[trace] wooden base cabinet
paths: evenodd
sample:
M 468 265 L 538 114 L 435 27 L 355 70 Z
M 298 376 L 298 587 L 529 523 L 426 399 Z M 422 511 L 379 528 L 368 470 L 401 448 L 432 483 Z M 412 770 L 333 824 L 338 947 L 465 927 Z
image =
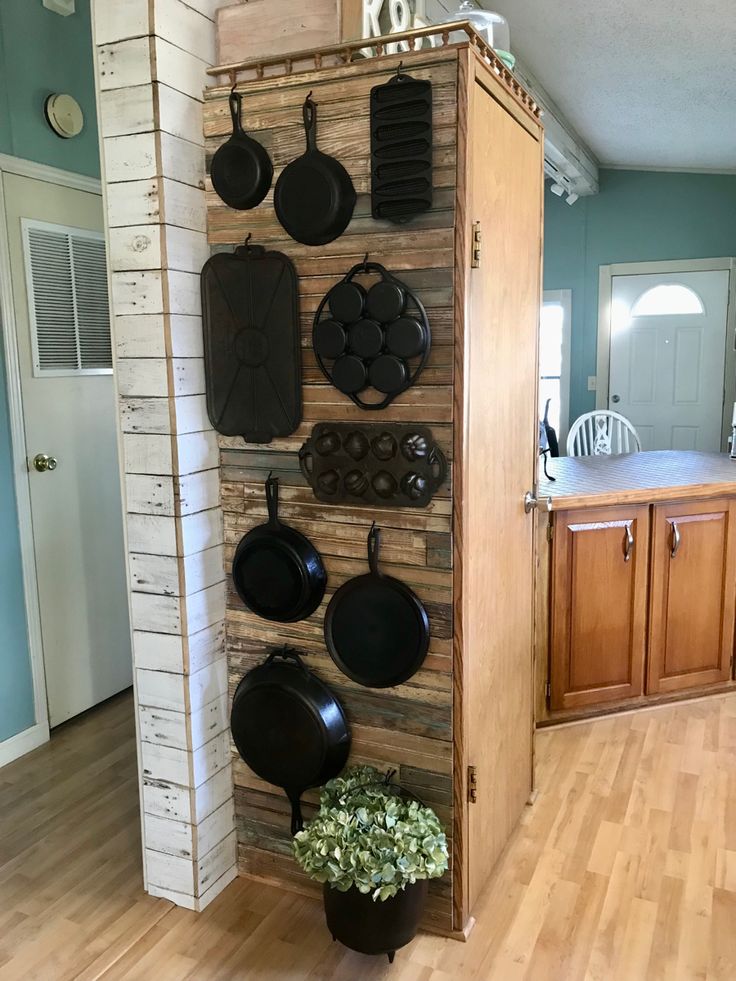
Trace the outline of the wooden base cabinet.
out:
M 647 693 L 665 692 L 722 682 L 730 678 L 734 640 L 734 613 L 736 606 L 736 500 L 719 500 L 660 505 L 653 508 L 649 656 L 648 664 Z
M 561 512 L 556 515 L 553 550 L 550 708 L 569 709 L 642 695 L 646 641 L 647 566 L 648 557 L 649 511 L 647 506 L 622 507 Z

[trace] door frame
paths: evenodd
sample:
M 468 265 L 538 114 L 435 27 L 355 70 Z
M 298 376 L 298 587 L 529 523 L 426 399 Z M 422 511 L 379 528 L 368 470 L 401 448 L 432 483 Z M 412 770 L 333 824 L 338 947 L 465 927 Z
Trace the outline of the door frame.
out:
M 542 307 L 546 302 L 559 304 L 563 310 L 563 329 L 560 386 L 560 431 L 557 435 L 560 448 L 565 446 L 570 424 L 571 343 L 572 327 L 572 288 L 548 290 L 542 290 Z
M 596 409 L 607 409 L 610 383 L 610 360 L 612 293 L 612 280 L 615 276 L 663 274 L 695 272 L 726 271 L 730 272 L 726 327 L 726 336 L 724 366 L 724 397 L 722 411 L 721 450 L 728 452 L 727 440 L 732 428 L 732 408 L 736 398 L 736 307 L 736 257 L 719 258 L 638 262 L 601 265 L 599 271 L 597 354 L 596 385 Z
M 101 195 L 100 180 L 0 153 L 0 314 L 5 362 L 12 459 L 19 532 L 26 621 L 33 682 L 35 721 L 33 726 L 0 743 L 0 767 L 49 741 L 49 727 L 39 599 L 33 536 L 29 474 L 27 458 L 15 305 L 13 295 L 8 230 L 5 218 L 5 200 L 2 178 L 8 174 L 39 180 L 64 187 Z

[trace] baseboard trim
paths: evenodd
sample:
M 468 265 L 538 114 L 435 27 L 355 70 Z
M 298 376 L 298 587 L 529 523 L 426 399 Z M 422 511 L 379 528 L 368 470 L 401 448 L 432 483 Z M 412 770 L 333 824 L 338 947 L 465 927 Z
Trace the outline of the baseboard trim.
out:
M 44 723 L 38 723 L 0 743 L 0 768 L 11 763 L 49 741 L 49 726 Z

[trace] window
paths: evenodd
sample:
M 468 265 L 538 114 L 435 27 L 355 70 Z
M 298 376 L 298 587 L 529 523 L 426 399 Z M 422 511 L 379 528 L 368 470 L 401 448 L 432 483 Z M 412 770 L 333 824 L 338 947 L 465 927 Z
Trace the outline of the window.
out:
M 632 317 L 643 316 L 690 315 L 704 314 L 704 307 L 701 299 L 694 290 L 681 284 L 673 283 L 662 283 L 645 291 L 634 303 L 631 312 Z
M 544 291 L 540 322 L 540 358 L 539 412 L 540 420 L 544 415 L 547 401 L 550 400 L 549 421 L 557 433 L 560 445 L 564 445 L 569 423 L 569 377 L 571 309 L 571 290 Z
M 105 248 L 103 234 L 86 230 L 24 219 L 22 225 L 33 356 L 33 370 L 36 377 L 78 374 L 99 374 L 112 372 L 112 357 Z

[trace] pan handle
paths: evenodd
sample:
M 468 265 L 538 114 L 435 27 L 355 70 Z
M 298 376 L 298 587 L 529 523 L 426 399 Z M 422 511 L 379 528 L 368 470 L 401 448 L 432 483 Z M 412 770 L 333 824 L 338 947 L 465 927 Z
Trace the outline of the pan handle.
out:
M 291 805 L 291 831 L 292 837 L 303 829 L 303 819 L 301 811 L 301 793 L 292 789 L 286 789 L 286 793 Z
M 292 661 L 298 665 L 304 672 L 309 672 L 301 657 L 296 650 L 285 645 L 281 647 L 274 649 L 269 655 L 264 663 L 264 666 L 269 664 L 277 658 Z
M 344 282 L 350 282 L 357 274 L 377 273 L 383 277 L 386 281 L 394 281 L 394 277 L 386 270 L 384 266 L 376 262 L 364 261 L 353 266 L 344 278 Z
M 378 564 L 379 558 L 380 536 L 380 530 L 373 521 L 369 534 L 367 542 L 368 546 L 368 561 L 371 572 L 375 575 L 380 575 Z
M 270 525 L 279 525 L 278 511 L 279 480 L 269 473 L 265 486 L 266 498 Z
M 233 134 L 239 136 L 245 135 L 241 123 L 241 116 L 242 96 L 233 89 L 230 93 L 229 98 L 229 104 L 232 121 L 233 130 Z
M 447 476 L 447 461 L 445 456 L 441 449 L 435 444 L 428 455 L 427 462 L 431 469 L 432 477 L 435 489 L 439 488 L 444 482 Z
M 303 116 L 306 138 L 307 152 L 317 151 L 316 138 L 316 105 L 311 96 L 311 91 L 303 103 Z
M 310 485 L 314 469 L 314 459 L 313 454 L 309 446 L 309 443 L 305 443 L 300 449 L 298 455 L 301 472 Z

